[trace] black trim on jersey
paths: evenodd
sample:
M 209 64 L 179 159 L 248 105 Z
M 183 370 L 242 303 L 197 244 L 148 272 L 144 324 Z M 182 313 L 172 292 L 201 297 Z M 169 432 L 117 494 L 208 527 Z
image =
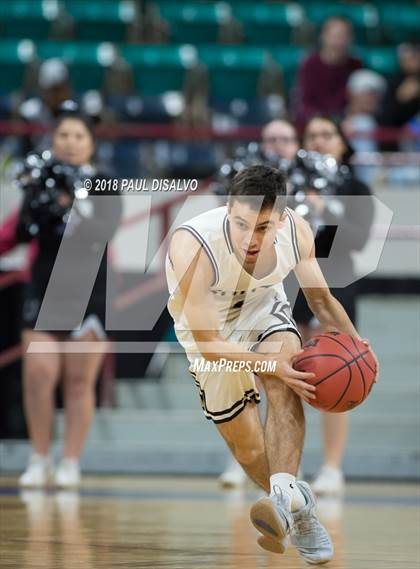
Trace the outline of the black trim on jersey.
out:
M 257 337 L 257 342 L 251 346 L 251 350 L 253 350 L 255 346 L 265 340 L 271 335 L 277 332 L 292 332 L 296 334 L 302 342 L 301 336 L 297 328 L 291 324 L 290 326 L 285 326 L 273 325 L 268 328 L 262 333 Z
M 298 243 L 297 238 L 297 232 L 295 222 L 292 215 L 288 210 L 287 214 L 290 224 L 292 243 L 294 253 L 296 262 L 298 264 L 301 259 Z
M 245 391 L 243 397 L 235 403 L 229 408 L 221 411 L 213 412 L 208 409 L 205 395 L 205 391 L 201 389 L 199 382 L 196 379 L 195 382 L 199 392 L 202 408 L 207 419 L 212 421 L 216 424 L 227 422 L 231 420 L 241 413 L 248 403 L 255 402 L 253 403 L 259 404 L 261 399 L 259 393 L 253 389 Z
M 174 265 L 171 258 L 169 254 L 169 251 L 167 254 L 168 260 L 172 269 L 174 270 Z
M 205 415 L 208 420 L 212 420 L 215 424 L 219 424 L 228 422 L 232 420 L 238 416 L 245 408 L 248 403 L 252 403 L 259 404 L 261 400 L 259 394 L 253 390 L 252 395 L 244 396 L 245 397 L 241 400 L 242 404 L 233 414 L 227 417 L 223 418 L 215 418 L 207 411 L 210 416 Z
M 187 225 L 181 225 L 177 230 L 184 229 L 189 230 L 191 234 L 195 236 L 202 246 L 206 252 L 209 258 L 213 268 L 215 275 L 215 279 L 211 286 L 215 286 L 219 280 L 219 272 L 216 261 L 212 252 L 208 244 L 196 229 L 191 226 Z
M 227 215 L 225 215 L 225 217 L 223 221 L 223 231 L 228 249 L 230 254 L 233 253 L 233 247 L 230 236 L 229 231 L 229 221 Z

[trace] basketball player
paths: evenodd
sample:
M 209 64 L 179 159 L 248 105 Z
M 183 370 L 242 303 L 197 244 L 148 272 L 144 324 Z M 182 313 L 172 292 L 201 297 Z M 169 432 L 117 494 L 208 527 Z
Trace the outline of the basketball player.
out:
M 286 206 L 286 179 L 283 173 L 269 166 L 257 165 L 245 169 L 235 176 L 230 188 L 227 206 L 216 208 L 195 217 L 177 228 L 171 239 L 166 264 L 170 296 L 168 307 L 175 323 L 176 334 L 191 364 L 190 368 L 199 391 L 205 416 L 214 422 L 236 458 L 251 478 L 270 494 L 255 503 L 251 510 L 251 521 L 262 534 L 258 541 L 263 548 L 280 553 L 285 552 L 289 537 L 306 561 L 313 564 L 324 563 L 333 557 L 333 545 L 327 532 L 316 517 L 314 498 L 308 484 L 295 478 L 300 462 L 304 439 L 305 423 L 302 402 L 315 398 L 315 388 L 306 382 L 313 374 L 295 371 L 292 363 L 301 350 L 301 341 L 282 283 L 288 272 L 294 270 L 312 310 L 323 326 L 359 337 L 356 330 L 339 302 L 331 295 L 314 256 L 313 235 L 309 225 Z M 267 395 L 268 408 L 266 425 L 262 427 L 256 405 L 261 400 L 255 383 L 254 371 L 261 378 Z M 276 365 L 274 371 L 260 371 L 269 361 Z M 224 368 L 217 369 L 217 364 L 227 363 Z M 246 363 L 247 369 L 237 370 Z

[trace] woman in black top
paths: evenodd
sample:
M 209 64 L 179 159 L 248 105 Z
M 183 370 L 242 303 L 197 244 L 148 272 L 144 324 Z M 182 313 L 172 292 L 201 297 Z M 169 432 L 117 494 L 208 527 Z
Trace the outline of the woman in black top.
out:
M 105 177 L 97 172 L 92 162 L 95 148 L 94 136 L 89 121 L 75 111 L 61 115 L 54 129 L 51 157 L 40 161 L 40 166 L 33 168 L 31 181 L 24 183 L 25 194 L 16 229 L 17 242 L 26 242 L 36 240 L 38 252 L 32 265 L 30 279 L 25 286 L 23 308 L 23 362 L 24 406 L 33 452 L 27 469 L 18 482 L 23 486 L 45 486 L 53 475 L 49 452 L 54 411 L 54 392 L 58 383 L 62 381 L 65 412 L 64 457 L 55 473 L 55 485 L 63 487 L 77 486 L 80 482 L 79 459 L 95 409 L 95 385 L 105 352 L 105 330 L 105 307 L 107 266 L 106 243 L 112 238 L 118 227 L 121 215 L 121 200 L 118 193 L 109 191 L 115 199 L 102 198 L 105 192 L 95 192 L 95 180 Z M 71 342 L 88 341 L 93 349 L 88 353 L 75 353 L 60 351 L 60 340 Z M 27 352 L 31 342 L 47 342 L 48 353 Z M 80 183 L 66 185 L 65 180 L 70 178 Z M 90 180 L 92 189 L 88 191 L 89 185 L 82 182 L 82 178 Z
M 400 66 L 400 71 L 389 79 L 386 91 L 382 100 L 377 118 L 379 126 L 399 128 L 405 125 L 419 113 L 420 103 L 420 44 L 415 42 L 409 42 L 398 46 L 398 54 Z M 382 151 L 399 151 L 399 145 L 397 141 L 392 142 L 382 142 L 380 145 Z
M 334 241 L 334 255 L 333 262 L 326 262 L 323 272 L 333 294 L 345 308 L 353 323 L 356 323 L 357 313 L 356 301 L 358 289 L 352 256 L 352 252 L 363 249 L 368 240 L 374 212 L 373 202 L 368 186 L 356 178 L 349 163 L 352 151 L 339 125 L 327 117 L 319 116 L 310 120 L 304 129 L 303 144 L 305 150 L 318 152 L 323 155 L 332 155 L 340 166 L 345 166 L 346 174 L 338 185 L 334 202 L 323 199 L 319 192 L 308 190 L 307 197 L 315 214 L 322 222 L 317 231 L 315 241 L 316 255 L 321 265 L 324 259 L 329 257 L 331 248 Z M 343 490 L 343 476 L 341 470 L 341 464 L 347 437 L 348 423 L 346 414 L 332 414 L 324 413 L 323 418 L 323 425 L 325 452 L 324 464 L 320 473 L 313 484 L 314 490 L 320 494 L 337 493 Z M 319 323 L 314 318 L 300 290 L 294 309 L 294 317 L 298 324 L 304 340 L 320 332 Z M 338 277 L 341 284 L 352 283 L 341 288 L 334 288 Z M 363 196 L 362 200 L 353 200 L 343 196 Z

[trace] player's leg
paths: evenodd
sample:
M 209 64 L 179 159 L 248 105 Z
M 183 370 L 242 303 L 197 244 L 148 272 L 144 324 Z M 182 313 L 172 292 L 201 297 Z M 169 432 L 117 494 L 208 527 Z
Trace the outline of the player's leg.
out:
M 295 476 L 299 466 L 303 446 L 305 427 L 304 413 L 300 399 L 281 379 L 262 379 L 267 398 L 267 417 L 264 431 L 265 447 L 270 478 L 270 498 L 265 498 L 258 501 L 251 510 L 251 519 L 256 528 L 265 535 L 274 537 L 284 550 L 286 546 L 286 539 L 293 526 L 291 511 L 297 511 L 305 504 L 305 500 L 297 485 Z M 294 353 L 300 349 L 300 338 L 293 332 L 284 331 L 274 333 L 256 347 L 255 351 L 261 353 L 275 353 L 280 352 L 286 355 Z
M 323 428 L 325 444 L 325 464 L 335 468 L 340 469 L 347 439 L 348 431 L 348 414 L 346 413 L 335 414 L 329 413 L 323 413 Z M 336 420 L 337 418 L 343 420 Z
M 40 331 L 24 330 L 22 334 L 23 364 L 23 400 L 26 419 L 33 452 L 28 467 L 19 480 L 22 486 L 44 486 L 48 481 L 51 470 L 51 463 L 48 455 L 51 442 L 52 427 L 54 412 L 54 392 L 60 377 L 61 355 L 57 353 L 31 353 L 27 351 L 31 342 L 47 342 L 58 347 L 57 342 L 53 335 Z
M 327 532 L 320 523 L 314 512 L 315 502 L 309 487 L 305 482 L 296 481 L 295 476 L 299 467 L 304 442 L 305 422 L 302 403 L 299 397 L 280 380 L 270 380 L 263 381 L 268 401 L 268 411 L 265 429 L 265 445 L 270 475 L 270 497 L 261 499 L 255 503 L 251 510 L 251 519 L 254 525 L 263 535 L 259 540 L 259 544 L 266 549 L 282 553 L 287 546 L 288 536 L 294 528 L 292 541 L 306 561 L 313 563 L 323 563 L 331 559 L 333 554 L 333 547 Z M 294 353 L 300 349 L 300 340 L 296 333 L 290 332 L 276 332 L 258 346 L 257 351 L 265 354 L 280 351 L 285 355 Z
M 341 465 L 346 447 L 348 432 L 349 422 L 347 413 L 339 413 L 333 414 L 324 412 L 322 415 L 322 429 L 324 444 L 324 462 L 320 470 L 311 485 L 314 491 L 318 495 L 341 495 L 344 491 L 345 483 Z
M 304 416 L 301 401 L 297 395 L 284 384 L 280 379 L 262 381 L 267 394 L 268 408 L 266 423 L 263 431 L 257 406 L 249 403 L 244 410 L 235 418 L 227 422 L 216 425 L 229 446 L 234 456 L 253 480 L 267 491 L 270 491 L 269 478 L 271 473 L 289 473 L 293 479 L 299 467 L 304 439 Z M 270 336 L 269 349 L 271 353 L 280 349 L 282 345 L 284 350 L 294 352 L 300 349 L 300 342 L 296 333 L 282 332 Z M 303 496 L 299 501 L 300 492 L 296 490 L 297 498 L 295 508 L 296 510 L 304 504 Z M 257 348 L 261 353 L 268 352 L 267 345 L 263 343 Z
M 223 488 L 228 489 L 238 489 L 243 487 L 246 483 L 248 479 L 247 473 L 231 453 L 228 452 L 224 469 L 218 478 L 219 483 Z
M 319 495 L 330 494 L 339 494 L 343 492 L 344 488 L 344 477 L 341 467 L 346 445 L 348 434 L 348 414 L 344 413 L 336 413 L 332 414 L 323 412 L 321 416 L 321 420 L 324 448 L 324 460 L 321 468 L 311 485 L 314 492 Z M 304 343 L 314 336 L 321 333 L 322 329 L 318 326 L 310 326 L 304 323 L 299 323 L 299 329 Z
M 301 400 L 285 383 L 278 379 L 264 379 L 263 383 L 267 398 L 268 405 L 265 429 L 265 444 L 270 473 L 283 472 L 295 476 L 299 467 L 303 447 L 305 431 L 305 419 Z M 294 332 L 278 332 L 271 335 L 264 341 L 259 344 L 255 351 L 262 353 L 272 353 L 280 351 L 285 354 L 292 354 L 299 350 L 301 346 L 299 337 Z
M 259 415 L 256 403 L 248 403 L 244 409 L 234 418 L 226 422 L 216 424 L 219 431 L 225 440 L 236 459 L 253 481 L 267 492 L 270 490 L 268 465 L 265 453 L 264 438 L 264 434 Z
M 248 478 L 246 471 L 235 458 L 235 456 L 229 453 L 229 456 L 226 462 L 226 467 L 225 469 L 218 478 L 219 482 L 223 488 L 240 488 L 244 486 Z M 265 424 L 266 410 L 266 400 L 261 380 L 255 375 L 255 383 L 258 391 L 263 398 L 257 409 L 261 424 Z
M 60 486 L 71 486 L 79 484 L 80 476 L 78 462 L 94 415 L 95 407 L 95 385 L 105 352 L 105 343 L 96 351 L 92 353 L 64 353 L 63 385 L 65 409 L 64 459 L 57 470 L 56 481 Z M 87 331 L 82 338 L 72 341 L 76 342 L 81 341 L 95 342 L 97 337 L 94 331 Z

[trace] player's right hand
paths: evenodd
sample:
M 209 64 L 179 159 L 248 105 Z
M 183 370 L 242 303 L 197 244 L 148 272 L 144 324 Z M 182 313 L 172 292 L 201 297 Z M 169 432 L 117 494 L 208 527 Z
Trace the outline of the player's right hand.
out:
M 293 368 L 293 364 L 297 357 L 303 353 L 303 349 L 299 351 L 285 356 L 285 354 L 279 354 L 265 355 L 271 360 L 276 361 L 275 371 L 270 374 L 270 378 L 283 380 L 289 388 L 293 390 L 296 394 L 307 402 L 311 399 L 316 399 L 315 390 L 316 392 L 316 387 L 310 384 L 305 381 L 315 377 L 315 374 L 308 372 L 304 372 L 298 371 Z
M 365 339 L 361 339 L 361 340 L 366 347 L 370 350 L 371 354 L 372 355 L 376 365 L 376 371 L 374 379 L 374 383 L 377 383 L 379 377 L 380 369 L 380 365 L 375 353 L 374 352 L 370 344 L 369 340 Z

